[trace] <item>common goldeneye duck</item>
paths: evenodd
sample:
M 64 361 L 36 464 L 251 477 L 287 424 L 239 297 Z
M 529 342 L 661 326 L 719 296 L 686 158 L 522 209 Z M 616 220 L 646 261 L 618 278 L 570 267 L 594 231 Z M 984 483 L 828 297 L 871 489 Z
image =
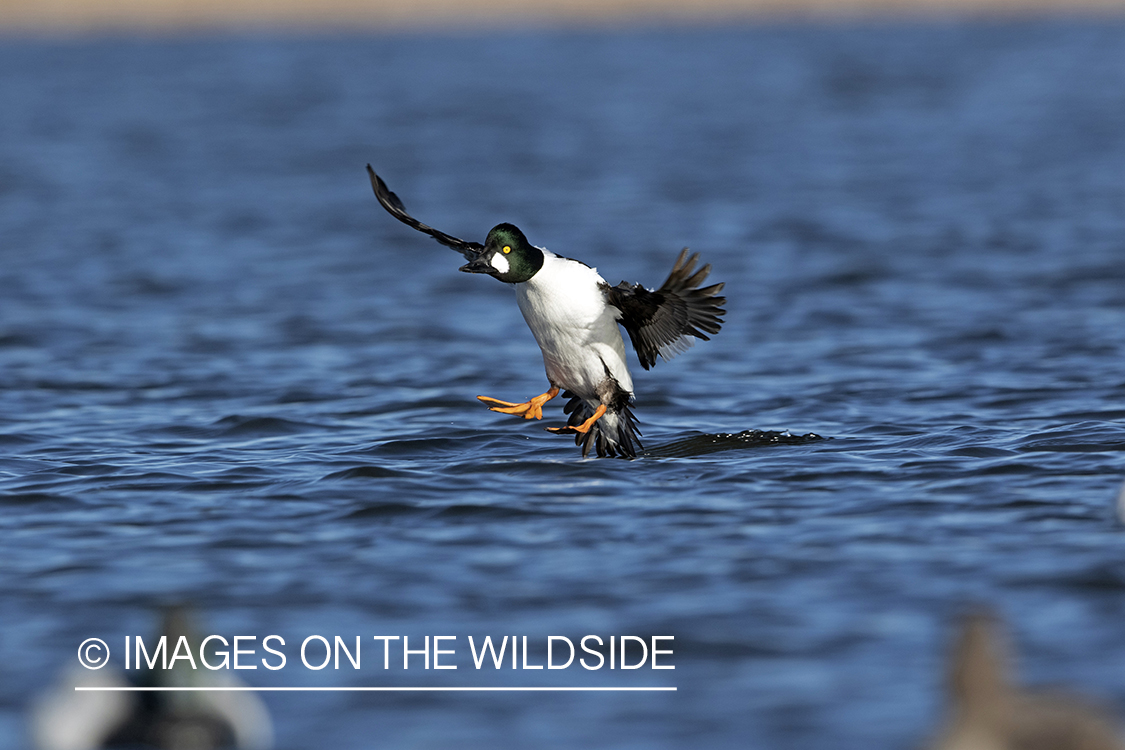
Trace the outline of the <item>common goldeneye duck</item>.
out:
M 393 217 L 463 254 L 467 261 L 460 271 L 490 275 L 515 287 L 518 305 L 542 352 L 549 390 L 519 404 L 478 396 L 493 411 L 541 420 L 543 405 L 561 393 L 568 401 L 563 412 L 569 415 L 566 427 L 546 428 L 557 434 L 573 434 L 585 458 L 593 448 L 599 457 L 635 457 L 641 445 L 635 419 L 630 407 L 635 394 L 618 325 L 624 327 L 644 369 L 652 368 L 658 355 L 667 360 L 691 346 L 693 337 L 706 340 L 721 329 L 725 298 L 719 296 L 723 283 L 699 288 L 712 269 L 709 264 L 695 271 L 698 255 L 683 249 L 664 284 L 655 291 L 624 281 L 612 287 L 592 267 L 531 244 L 521 230 L 508 222 L 497 225 L 488 234 L 484 244 L 463 240 L 429 227 L 408 214 L 400 200 L 368 164 L 367 168 L 377 200 Z

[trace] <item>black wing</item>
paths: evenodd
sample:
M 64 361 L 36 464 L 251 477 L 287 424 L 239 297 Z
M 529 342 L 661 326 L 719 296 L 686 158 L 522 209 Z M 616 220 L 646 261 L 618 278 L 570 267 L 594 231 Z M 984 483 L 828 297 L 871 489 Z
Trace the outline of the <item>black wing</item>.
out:
M 369 163 L 367 169 L 375 195 L 381 205 L 394 217 L 405 224 L 432 237 L 440 243 L 461 252 L 467 260 L 474 260 L 479 256 L 484 247 L 481 243 L 467 241 L 451 236 L 433 228 L 415 219 L 407 213 L 401 201 L 396 194 L 390 191 L 380 177 L 373 170 Z
M 608 303 L 621 311 L 620 323 L 626 329 L 643 368 L 650 369 L 655 363 L 658 354 L 667 360 L 691 346 L 691 337 L 707 340 L 721 328 L 726 298 L 717 295 L 725 285 L 721 283 L 698 289 L 711 271 L 710 263 L 693 273 L 699 254 L 688 257 L 689 249 L 684 247 L 665 283 L 657 291 L 651 291 L 638 284 L 631 285 L 624 281 L 615 287 L 603 286 Z

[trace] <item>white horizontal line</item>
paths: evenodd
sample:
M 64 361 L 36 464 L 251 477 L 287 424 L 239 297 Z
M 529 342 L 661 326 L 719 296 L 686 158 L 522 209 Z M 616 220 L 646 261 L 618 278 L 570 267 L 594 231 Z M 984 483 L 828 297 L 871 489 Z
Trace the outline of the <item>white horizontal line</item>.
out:
M 349 687 L 269 687 L 227 686 L 205 687 L 186 686 L 182 687 L 86 686 L 75 686 L 74 691 L 91 692 L 285 692 L 318 692 L 325 691 L 348 692 L 672 692 L 677 691 L 676 687 L 516 687 L 448 687 L 432 686 L 410 687 L 371 686 Z

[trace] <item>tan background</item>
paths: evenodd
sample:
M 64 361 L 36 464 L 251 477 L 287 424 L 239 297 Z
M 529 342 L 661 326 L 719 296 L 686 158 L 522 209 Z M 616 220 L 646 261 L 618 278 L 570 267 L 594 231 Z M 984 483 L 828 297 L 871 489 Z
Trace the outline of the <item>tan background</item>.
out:
M 915 15 L 979 14 L 1104 13 L 1125 14 L 1125 0 L 542 0 L 533 3 L 526 0 L 0 0 L 0 28 L 60 31 L 105 28 L 161 28 L 243 25 L 249 26 L 373 28 L 439 24 L 450 26 L 466 23 L 477 25 L 501 23 L 614 23 L 641 19 L 681 22 L 717 20 L 726 18 L 845 17 L 870 14 Z

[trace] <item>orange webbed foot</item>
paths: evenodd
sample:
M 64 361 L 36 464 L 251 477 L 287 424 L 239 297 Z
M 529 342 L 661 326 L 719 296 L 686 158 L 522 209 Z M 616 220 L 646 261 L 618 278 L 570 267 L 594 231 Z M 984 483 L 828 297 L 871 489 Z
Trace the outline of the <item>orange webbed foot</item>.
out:
M 526 419 L 542 419 L 542 406 L 558 395 L 559 389 L 553 385 L 548 391 L 522 403 L 514 403 L 477 395 L 478 400 L 489 406 L 491 411 L 513 415 L 522 416 Z
M 603 416 L 607 412 L 607 407 L 602 403 L 590 418 L 579 425 L 555 428 L 547 427 L 546 430 L 556 434 L 585 434 L 591 429 L 595 422 Z

